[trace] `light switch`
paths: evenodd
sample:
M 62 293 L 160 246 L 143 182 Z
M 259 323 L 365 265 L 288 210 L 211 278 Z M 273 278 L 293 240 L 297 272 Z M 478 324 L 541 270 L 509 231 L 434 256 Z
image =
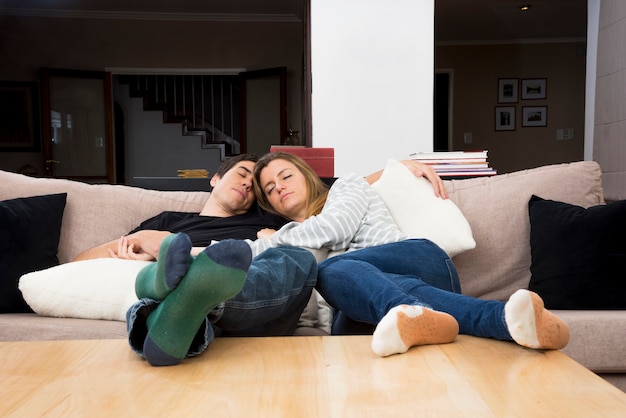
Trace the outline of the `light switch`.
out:
M 556 139 L 559 140 L 569 140 L 573 139 L 574 135 L 574 129 L 572 128 L 566 128 L 562 129 L 557 129 L 556 132 Z
M 472 144 L 473 137 L 471 132 L 465 132 L 464 135 L 464 144 Z

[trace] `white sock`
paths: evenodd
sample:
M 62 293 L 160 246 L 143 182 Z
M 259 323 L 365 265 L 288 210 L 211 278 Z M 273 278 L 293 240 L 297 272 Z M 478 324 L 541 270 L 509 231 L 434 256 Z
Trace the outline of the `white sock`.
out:
M 556 316 L 544 308 L 543 300 L 535 293 L 524 289 L 520 289 L 513 294 L 505 305 L 505 320 L 508 330 L 515 342 L 526 347 L 538 349 L 559 349 L 565 347 L 569 340 L 569 329 L 566 323 Z
M 458 334 L 458 323 L 451 315 L 420 306 L 410 305 L 400 305 L 391 309 L 382 319 L 377 326 L 374 332 L 371 346 L 374 353 L 380 356 L 387 356 L 406 352 L 409 348 L 416 345 L 439 344 L 452 342 Z

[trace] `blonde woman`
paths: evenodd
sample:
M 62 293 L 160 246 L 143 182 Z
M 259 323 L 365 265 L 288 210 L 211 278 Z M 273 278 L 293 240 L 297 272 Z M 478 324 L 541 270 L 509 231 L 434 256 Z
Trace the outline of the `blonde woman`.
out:
M 288 245 L 345 252 L 319 263 L 317 289 L 330 305 L 353 321 L 375 325 L 371 349 L 380 356 L 406 352 L 410 346 L 453 342 L 458 333 L 516 342 L 523 346 L 540 349 L 560 349 L 569 342 L 569 329 L 563 321 L 545 309 L 539 296 L 527 290 L 518 290 L 507 302 L 483 300 L 462 295 L 456 270 L 445 252 L 428 240 L 410 239 L 399 231 L 384 203 L 366 179 L 355 175 L 349 175 L 338 179 L 329 190 L 301 158 L 287 153 L 272 153 L 264 156 L 255 164 L 254 176 L 257 199 L 261 206 L 292 221 L 277 231 L 262 230 L 255 244 L 257 252 L 266 247 Z M 431 180 L 437 194 L 445 194 L 441 180 L 415 161 L 405 161 L 416 175 L 423 173 Z

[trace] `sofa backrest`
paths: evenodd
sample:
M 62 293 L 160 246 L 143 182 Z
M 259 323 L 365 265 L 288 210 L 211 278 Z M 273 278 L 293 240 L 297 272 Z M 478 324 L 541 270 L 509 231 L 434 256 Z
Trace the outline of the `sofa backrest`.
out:
M 459 274 L 463 293 L 481 298 L 505 300 L 517 289 L 529 287 L 531 262 L 530 243 L 530 227 L 528 211 L 528 202 L 533 194 L 543 198 L 587 207 L 604 203 L 604 198 L 601 180 L 602 174 L 599 165 L 592 161 L 552 165 L 484 178 L 444 181 L 450 197 L 462 211 L 470 224 L 477 245 L 475 249 L 457 255 L 453 258 Z
M 604 203 L 600 166 L 593 161 L 552 165 L 490 177 L 445 181 L 450 197 L 462 211 L 470 224 L 477 248 L 455 256 L 454 261 L 460 276 L 463 293 L 483 298 L 505 300 L 517 289 L 527 287 L 530 280 L 530 227 L 528 213 L 528 202 L 533 193 L 545 199 L 556 200 L 585 207 Z M 209 192 L 163 192 L 118 185 L 91 185 L 74 181 L 45 178 L 34 178 L 18 174 L 0 171 L 0 200 L 64 192 L 68 193 L 59 246 L 59 259 L 61 263 L 68 262 L 83 250 L 119 237 L 136 227 L 144 220 L 165 210 L 199 212 L 208 196 Z
M 67 192 L 67 202 L 63 217 L 58 256 L 61 263 L 70 261 L 83 250 L 113 239 L 120 237 L 136 227 L 144 220 L 166 210 L 192 212 L 200 212 L 210 192 L 191 192 L 157 191 L 119 185 L 107 185 L 103 184 L 93 185 L 75 181 L 49 178 L 35 178 L 0 170 L 0 200 Z

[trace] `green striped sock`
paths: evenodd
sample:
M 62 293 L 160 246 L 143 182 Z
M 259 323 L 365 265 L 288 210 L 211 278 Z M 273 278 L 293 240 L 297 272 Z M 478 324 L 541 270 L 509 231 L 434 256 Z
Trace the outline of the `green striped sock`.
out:
M 162 301 L 171 291 L 177 287 L 179 283 L 185 275 L 193 259 L 190 254 L 192 244 L 188 236 L 183 233 L 169 235 L 164 238 L 159 249 L 159 253 L 157 261 L 146 266 L 138 274 L 135 283 L 135 291 L 138 298 L 150 298 L 155 300 Z
M 147 320 L 148 334 L 144 342 L 144 356 L 152 366 L 165 366 L 178 364 L 186 355 L 195 336 L 209 312 L 220 303 L 233 297 L 242 289 L 252 258 L 250 247 L 244 241 L 232 240 L 225 240 L 207 248 L 193 261 L 188 271 L 179 284 L 150 315 Z

